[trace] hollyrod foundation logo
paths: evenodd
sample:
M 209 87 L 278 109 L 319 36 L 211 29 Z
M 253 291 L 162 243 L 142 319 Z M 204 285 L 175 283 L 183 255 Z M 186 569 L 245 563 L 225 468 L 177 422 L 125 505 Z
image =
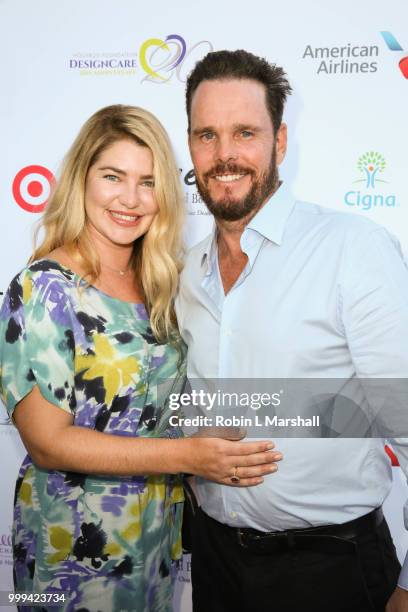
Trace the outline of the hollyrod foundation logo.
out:
M 184 83 L 188 73 L 196 61 L 211 51 L 213 51 L 213 46 L 209 41 L 205 40 L 200 41 L 188 47 L 185 39 L 180 34 L 168 34 L 165 39 L 155 38 L 150 38 L 143 42 L 139 51 L 139 55 L 140 65 L 146 74 L 141 82 L 147 81 L 159 84 L 163 84 L 169 81 L 174 76 L 179 81 Z
M 69 60 L 69 69 L 78 71 L 81 76 L 132 76 L 136 74 L 137 70 L 137 52 L 86 52 L 84 53 L 75 53 Z
M 404 77 L 408 80 L 408 56 L 407 52 L 403 50 L 401 46 L 392 33 L 388 31 L 382 31 L 381 34 L 389 50 L 398 54 L 398 57 L 400 57 L 398 65 L 401 72 Z
M 43 211 L 46 205 L 50 195 L 51 189 L 55 183 L 55 178 L 52 172 L 44 166 L 36 165 L 30 165 L 21 169 L 14 178 L 12 186 L 12 192 L 16 203 L 23 209 L 28 212 L 35 213 L 39 213 Z
M 347 191 L 344 197 L 344 202 L 347 206 L 354 207 L 367 211 L 373 208 L 395 208 L 398 204 L 395 194 L 384 192 L 383 185 L 389 183 L 381 177 L 386 168 L 386 161 L 382 154 L 374 151 L 370 151 L 363 154 L 358 158 L 356 166 L 361 176 L 352 182 L 355 184 L 362 184 L 360 189 Z
M 138 70 L 142 72 L 141 82 L 151 82 L 157 84 L 163 84 L 169 82 L 173 77 L 184 84 L 187 75 L 197 61 L 213 49 L 211 42 L 206 40 L 199 41 L 192 44 L 187 42 L 181 34 L 167 34 L 164 38 L 152 37 L 142 42 L 138 51 L 113 53 L 107 52 L 88 52 L 74 53 L 68 60 L 69 69 L 77 71 L 81 76 L 91 76 L 100 75 L 109 76 L 120 75 L 131 76 L 136 75 Z

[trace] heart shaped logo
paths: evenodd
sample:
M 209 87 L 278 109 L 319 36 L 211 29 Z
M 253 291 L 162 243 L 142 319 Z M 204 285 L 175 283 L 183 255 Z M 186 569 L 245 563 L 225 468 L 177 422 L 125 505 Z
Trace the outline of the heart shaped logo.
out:
M 147 39 L 141 46 L 139 53 L 140 63 L 142 68 L 147 74 L 146 80 L 158 82 L 167 82 L 172 76 L 164 76 L 158 71 L 170 73 L 183 61 L 186 53 L 186 45 L 185 41 L 180 35 L 174 34 L 170 34 L 163 40 L 159 38 L 155 38 Z M 159 55 L 159 59 L 157 63 L 157 55 Z M 159 53 L 164 51 L 168 53 Z

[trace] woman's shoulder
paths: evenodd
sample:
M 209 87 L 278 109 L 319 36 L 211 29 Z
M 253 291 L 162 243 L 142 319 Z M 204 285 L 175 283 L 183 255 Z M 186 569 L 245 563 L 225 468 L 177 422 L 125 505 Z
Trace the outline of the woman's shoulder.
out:
M 55 280 L 56 282 L 69 283 L 74 282 L 77 276 L 76 273 L 58 261 L 54 259 L 46 257 L 32 262 L 23 269 L 21 273 L 24 277 L 28 277 L 34 280 L 43 279 L 47 279 L 51 281 Z
M 21 307 L 31 302 L 44 301 L 52 300 L 57 301 L 67 295 L 67 290 L 76 286 L 76 274 L 55 260 L 45 258 L 31 262 L 15 275 L 8 287 L 4 300 L 8 305 L 11 311 L 16 311 Z

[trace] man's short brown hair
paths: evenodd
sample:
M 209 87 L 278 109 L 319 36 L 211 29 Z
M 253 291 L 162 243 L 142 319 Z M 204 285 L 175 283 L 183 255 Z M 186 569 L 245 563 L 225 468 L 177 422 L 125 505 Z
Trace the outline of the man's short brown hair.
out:
M 283 111 L 287 96 L 292 92 L 291 87 L 282 68 L 270 63 L 265 59 L 244 50 L 222 50 L 209 53 L 197 63 L 187 79 L 186 94 L 186 107 L 188 119 L 188 129 L 190 133 L 190 124 L 191 104 L 193 95 L 200 83 L 206 80 L 239 79 L 251 79 L 265 85 L 266 103 L 272 122 L 275 135 L 279 128 L 282 120 Z

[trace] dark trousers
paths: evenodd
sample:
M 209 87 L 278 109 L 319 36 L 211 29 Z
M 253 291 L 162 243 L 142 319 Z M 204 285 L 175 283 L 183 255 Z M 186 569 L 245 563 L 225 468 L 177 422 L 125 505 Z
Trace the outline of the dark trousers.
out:
M 193 531 L 192 560 L 193 612 L 306 612 L 384 612 L 385 606 L 396 585 L 400 570 L 400 566 L 387 524 L 384 519 L 378 527 L 374 523 L 350 541 L 350 548 L 323 552 L 296 548 L 279 552 L 262 551 L 246 548 L 240 542 L 238 530 L 224 525 L 210 518 L 201 509 L 197 512 Z

